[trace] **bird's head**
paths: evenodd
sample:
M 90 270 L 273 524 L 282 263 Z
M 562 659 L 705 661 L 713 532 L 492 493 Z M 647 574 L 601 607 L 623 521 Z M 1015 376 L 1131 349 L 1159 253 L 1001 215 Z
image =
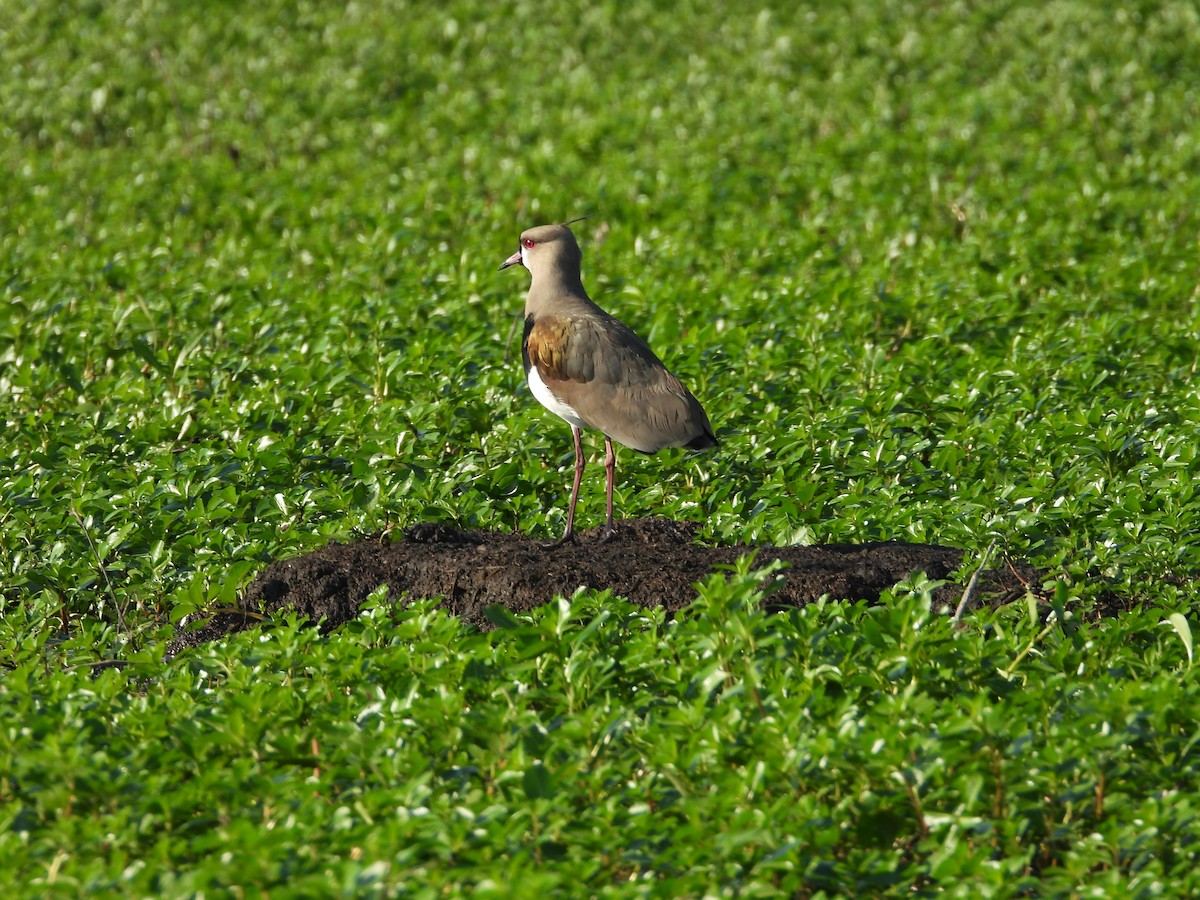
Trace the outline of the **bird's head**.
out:
M 518 250 L 500 266 L 501 270 L 514 265 L 522 265 L 535 276 L 540 272 L 558 271 L 564 273 L 573 273 L 578 278 L 581 261 L 581 252 L 574 235 L 567 225 L 543 225 L 526 229 L 520 236 Z

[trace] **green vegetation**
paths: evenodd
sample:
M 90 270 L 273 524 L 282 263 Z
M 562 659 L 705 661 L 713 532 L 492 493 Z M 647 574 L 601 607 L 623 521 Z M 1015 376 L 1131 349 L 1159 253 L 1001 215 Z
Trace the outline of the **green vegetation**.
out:
M 14 896 L 344 894 L 776 895 L 946 893 L 962 896 L 1182 896 L 1198 894 L 1200 696 L 1192 654 L 1200 557 L 1197 443 L 1200 15 L 1191 3 L 765 3 L 755 8 L 604 0 L 574 12 L 546 3 L 164 5 L 7 3 L 0 18 L 0 422 L 0 880 Z M 724 446 L 715 456 L 621 454 L 618 504 L 626 516 L 662 514 L 701 522 L 710 542 L 922 540 L 1027 558 L 1057 575 L 1053 614 L 1020 604 L 951 626 L 917 576 L 880 607 L 828 603 L 780 617 L 757 612 L 758 580 L 743 572 L 713 577 L 688 615 L 669 624 L 608 596 L 582 595 L 477 635 L 423 601 L 401 610 L 382 604 L 327 637 L 288 621 L 163 662 L 172 620 L 229 604 L 256 570 L 336 537 L 422 520 L 558 533 L 569 434 L 529 397 L 507 339 L 526 281 L 497 269 L 524 226 L 583 215 L 584 278 L 594 298 L 645 335 L 705 403 Z M 1111 588 L 1132 602 L 1122 618 L 1091 623 L 1087 604 Z M 598 522 L 603 479 L 585 482 L 580 525 Z

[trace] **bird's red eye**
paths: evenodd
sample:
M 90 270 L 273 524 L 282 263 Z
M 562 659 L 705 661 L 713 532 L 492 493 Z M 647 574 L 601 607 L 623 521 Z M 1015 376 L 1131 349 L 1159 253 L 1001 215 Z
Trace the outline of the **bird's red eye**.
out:
M 521 242 L 522 246 L 526 249 L 531 249 L 535 245 L 535 241 L 530 238 L 524 238 Z

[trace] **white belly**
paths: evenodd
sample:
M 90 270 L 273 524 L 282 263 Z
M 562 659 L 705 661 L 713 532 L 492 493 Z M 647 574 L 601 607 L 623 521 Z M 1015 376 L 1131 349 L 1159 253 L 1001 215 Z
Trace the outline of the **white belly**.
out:
M 535 398 L 546 408 L 572 425 L 581 428 L 588 427 L 586 423 L 579 417 L 573 408 L 557 399 L 552 393 L 539 374 L 536 366 L 531 366 L 528 372 L 528 384 Z

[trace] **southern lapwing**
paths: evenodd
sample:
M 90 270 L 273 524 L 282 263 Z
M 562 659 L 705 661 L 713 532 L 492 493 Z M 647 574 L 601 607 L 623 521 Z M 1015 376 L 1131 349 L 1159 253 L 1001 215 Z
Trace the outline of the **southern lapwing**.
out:
M 615 458 L 613 440 L 648 455 L 669 446 L 700 450 L 718 444 L 702 405 L 630 328 L 600 308 L 588 296 L 581 283 L 581 252 L 572 231 L 565 225 L 546 225 L 528 229 L 520 235 L 519 249 L 499 267 L 524 266 L 532 276 L 526 301 L 522 359 L 530 390 L 538 401 L 573 427 L 575 466 L 565 532 L 551 547 L 573 540 L 576 505 L 585 462 L 580 429 L 596 429 L 605 435 L 606 525 L 602 541 L 614 535 L 613 496 Z

